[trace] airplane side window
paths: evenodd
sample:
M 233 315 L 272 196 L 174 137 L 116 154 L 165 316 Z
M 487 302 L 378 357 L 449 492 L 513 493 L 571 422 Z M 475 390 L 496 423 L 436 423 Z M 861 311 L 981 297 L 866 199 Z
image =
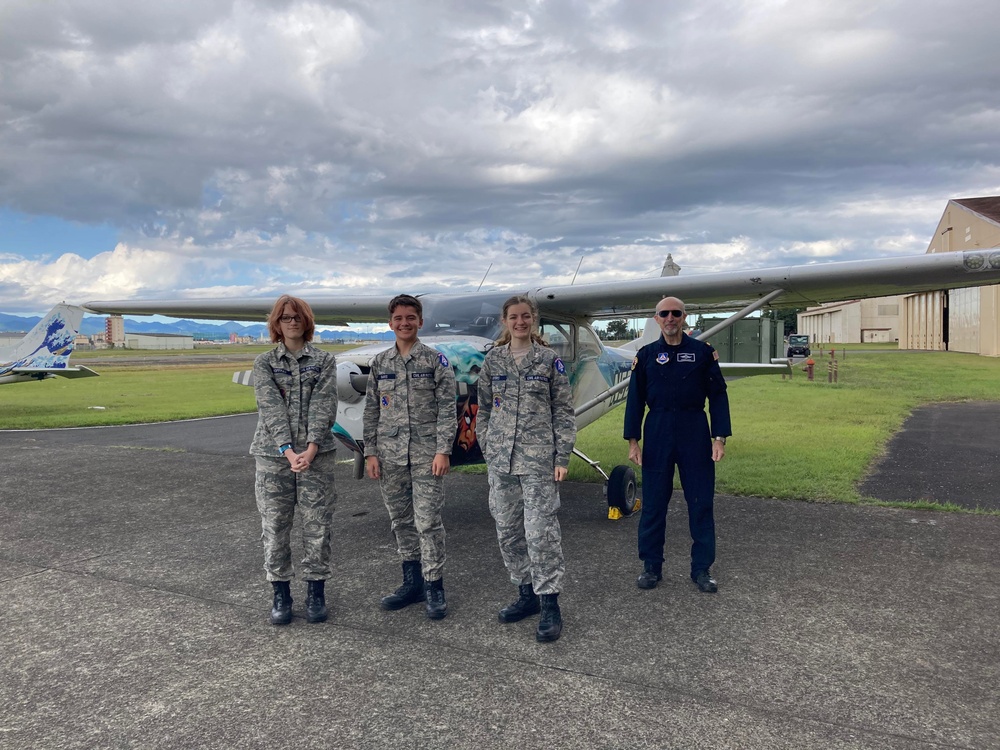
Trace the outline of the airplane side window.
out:
M 599 340 L 593 330 L 588 327 L 579 326 L 578 329 L 578 349 L 580 360 L 599 358 L 603 350 Z
M 547 320 L 543 318 L 540 322 L 539 330 L 550 346 L 561 359 L 568 361 L 575 359 L 575 326 L 559 321 Z

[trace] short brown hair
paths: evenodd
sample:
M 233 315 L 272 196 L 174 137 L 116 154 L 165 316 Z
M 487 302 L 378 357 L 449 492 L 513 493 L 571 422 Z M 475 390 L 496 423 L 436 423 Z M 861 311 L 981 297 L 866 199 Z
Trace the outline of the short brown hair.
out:
M 415 308 L 419 317 L 422 318 L 422 304 L 416 297 L 406 294 L 399 294 L 390 301 L 388 306 L 388 310 L 391 317 L 397 307 L 402 306 L 406 306 Z
M 296 314 L 301 318 L 304 341 L 308 342 L 312 340 L 315 330 L 315 320 L 314 315 L 308 303 L 299 298 L 286 294 L 278 298 L 269 314 L 267 322 L 269 332 L 272 343 L 283 342 L 279 319 L 286 305 L 291 305 Z

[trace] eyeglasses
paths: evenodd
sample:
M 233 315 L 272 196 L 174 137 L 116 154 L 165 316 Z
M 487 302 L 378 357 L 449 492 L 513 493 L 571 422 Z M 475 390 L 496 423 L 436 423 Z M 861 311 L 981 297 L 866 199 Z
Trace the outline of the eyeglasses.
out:
M 281 323 L 296 323 L 301 322 L 301 318 L 297 315 L 291 316 L 287 315 L 283 315 L 278 318 Z
M 661 310 L 656 312 L 656 315 L 661 318 L 666 318 L 671 316 L 675 318 L 679 318 L 685 315 L 685 311 L 674 309 L 670 310 Z

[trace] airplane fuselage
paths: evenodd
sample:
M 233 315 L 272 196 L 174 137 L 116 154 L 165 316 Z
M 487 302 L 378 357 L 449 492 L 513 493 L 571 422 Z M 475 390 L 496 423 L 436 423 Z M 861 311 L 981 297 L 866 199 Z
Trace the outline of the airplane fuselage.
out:
M 482 457 L 475 435 L 475 421 L 478 410 L 477 381 L 485 356 L 501 333 L 501 305 L 509 295 L 484 294 L 465 298 L 426 300 L 424 311 L 424 324 L 420 331 L 420 340 L 447 357 L 456 374 L 456 434 L 452 455 L 452 465 L 482 462 Z M 599 396 L 629 376 L 632 357 L 605 347 L 586 319 L 543 315 L 539 325 L 541 333 L 563 361 L 573 389 L 575 404 L 581 404 Z M 379 352 L 395 344 L 391 341 L 357 348 L 337 355 L 339 364 L 340 398 L 337 424 L 357 439 L 363 434 L 364 393 L 357 387 L 365 381 L 357 375 L 367 375 L 369 362 Z M 624 390 L 606 399 L 598 406 L 578 415 L 578 428 L 585 427 L 625 399 Z M 348 387 L 351 373 L 355 374 L 354 387 Z

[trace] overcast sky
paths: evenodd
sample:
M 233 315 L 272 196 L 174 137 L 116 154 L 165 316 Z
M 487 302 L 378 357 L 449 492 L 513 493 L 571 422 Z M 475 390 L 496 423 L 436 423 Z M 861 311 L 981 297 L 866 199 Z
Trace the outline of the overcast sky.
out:
M 0 0 L 0 311 L 41 312 L 57 301 L 154 297 L 475 290 L 491 264 L 484 289 L 570 282 L 582 258 L 577 282 L 657 275 L 667 253 L 688 273 L 924 252 L 948 199 L 1000 194 L 1000 67 L 996 63 L 1000 5 L 994 0 L 725 2 L 453 0 L 339 2 L 264 0 Z

